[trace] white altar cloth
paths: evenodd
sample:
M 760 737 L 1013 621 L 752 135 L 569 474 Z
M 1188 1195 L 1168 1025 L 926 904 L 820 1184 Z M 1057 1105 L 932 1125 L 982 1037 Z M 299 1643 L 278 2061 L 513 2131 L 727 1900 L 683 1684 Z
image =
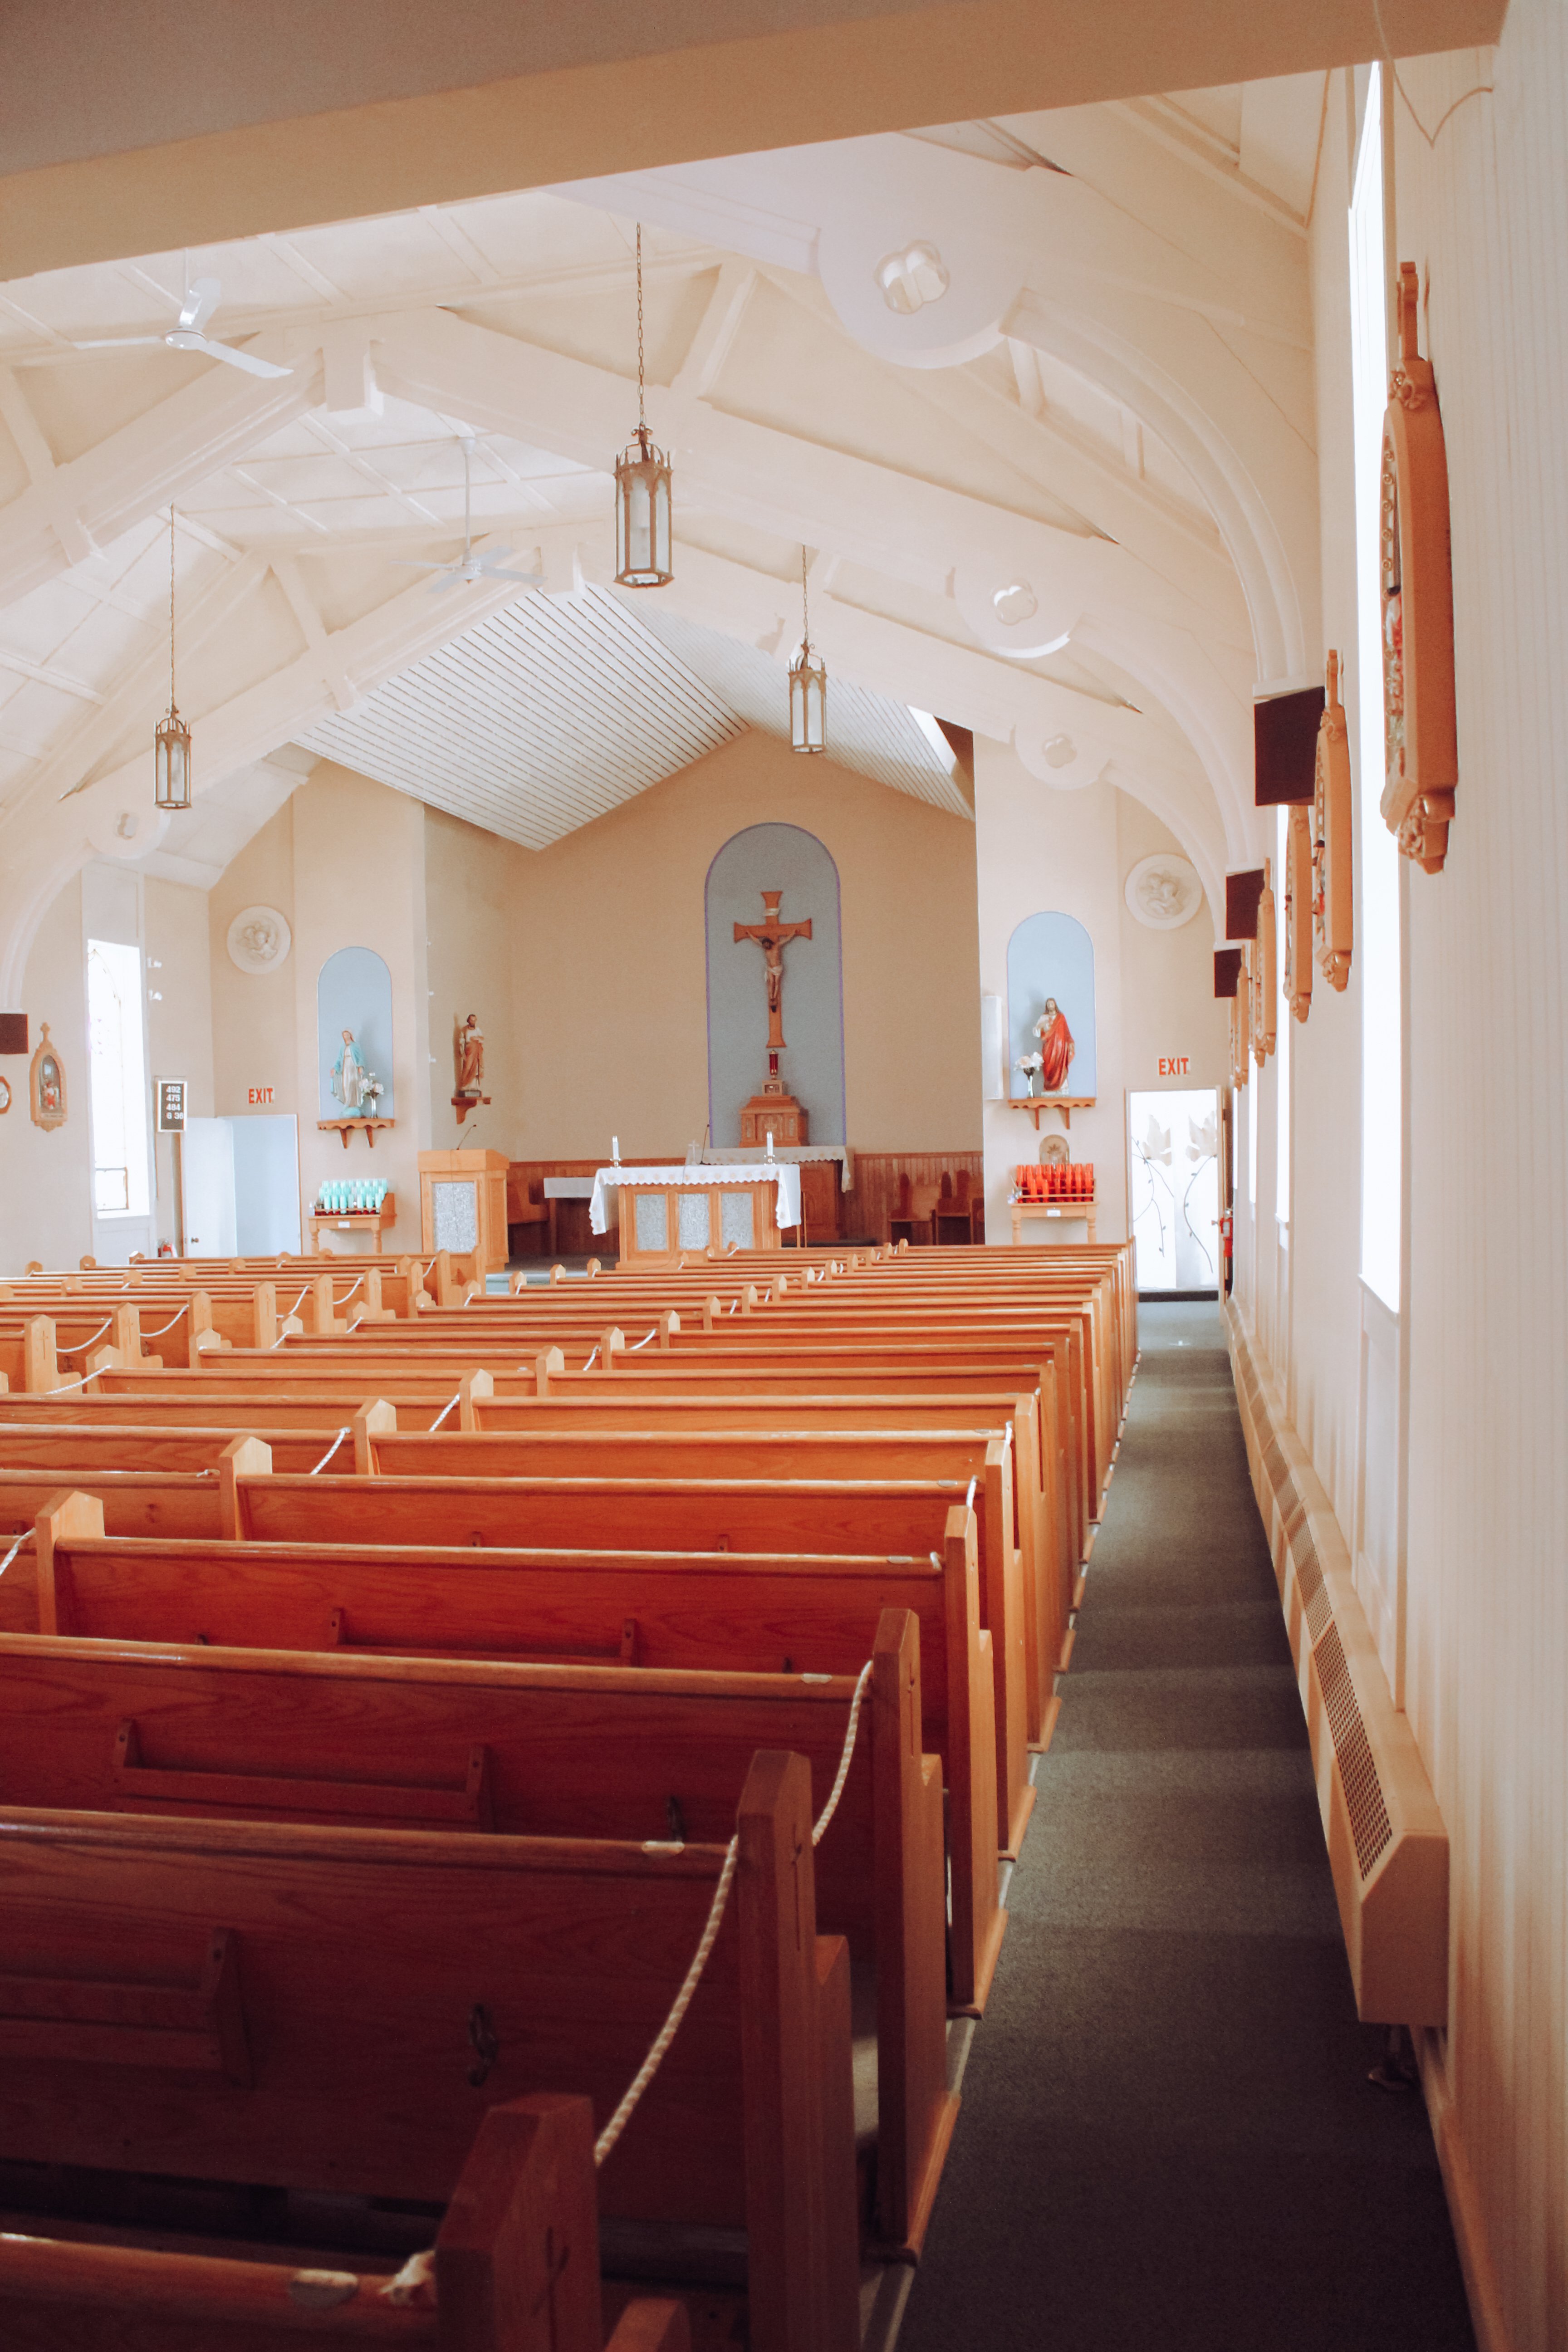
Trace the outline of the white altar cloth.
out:
M 842 1143 L 800 1146 L 775 1145 L 775 1160 L 795 1165 L 809 1162 L 824 1162 L 836 1160 L 841 1162 L 841 1191 L 847 1192 L 854 1191 L 854 1160 L 852 1149 Z M 755 1146 L 728 1147 L 709 1146 L 703 1153 L 704 1163 L 717 1165 L 756 1165 L 763 1162 L 763 1151 Z
M 749 1183 L 770 1179 L 776 1184 L 775 1223 L 781 1229 L 798 1225 L 801 1218 L 800 1180 L 797 1167 L 777 1160 L 773 1163 L 754 1161 L 737 1166 L 673 1164 L 647 1167 L 615 1166 L 599 1168 L 594 1179 L 590 1210 L 591 1230 L 601 1234 L 608 1229 L 607 1193 L 622 1185 L 668 1187 Z

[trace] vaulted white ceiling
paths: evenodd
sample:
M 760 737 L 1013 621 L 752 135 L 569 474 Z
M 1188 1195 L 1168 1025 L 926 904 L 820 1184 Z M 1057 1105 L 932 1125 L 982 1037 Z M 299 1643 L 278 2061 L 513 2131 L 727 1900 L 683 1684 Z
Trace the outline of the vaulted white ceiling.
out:
M 59 881 L 87 855 L 176 854 L 205 820 L 152 821 L 150 730 L 167 700 L 168 509 L 174 504 L 180 705 L 195 727 L 198 793 L 217 793 L 199 866 L 243 829 L 247 774 L 267 814 L 306 744 L 526 843 L 552 839 L 744 725 L 782 725 L 784 670 L 797 638 L 802 544 L 840 755 L 897 789 L 964 805 L 920 712 L 1013 742 L 1043 785 L 1107 777 L 1147 801 L 1183 840 L 1209 886 L 1251 854 L 1250 707 L 1255 681 L 1299 680 L 1317 664 L 1312 373 L 1304 232 L 1324 90 L 1317 77 L 750 157 L 68 271 L 0 286 L 0 998 Z M 632 217 L 646 227 L 648 421 L 676 463 L 676 581 L 629 600 L 611 593 L 610 463 L 636 421 Z M 84 350 L 106 337 L 161 335 L 175 320 L 186 272 L 223 281 L 212 331 L 292 371 L 268 380 L 156 342 Z M 409 564 L 462 551 L 462 433 L 475 434 L 474 540 L 545 574 L 542 593 L 498 581 L 435 593 Z M 938 298 L 895 310 L 880 280 L 919 242 L 938 255 Z M 459 679 L 483 721 L 457 731 L 433 719 Z

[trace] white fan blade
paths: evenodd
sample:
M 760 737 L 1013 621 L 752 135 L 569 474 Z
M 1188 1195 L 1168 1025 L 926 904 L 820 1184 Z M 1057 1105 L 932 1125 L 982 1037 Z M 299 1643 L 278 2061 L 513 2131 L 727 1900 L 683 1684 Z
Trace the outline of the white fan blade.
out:
M 79 351 L 104 348 L 117 348 L 162 344 L 166 339 L 161 335 L 98 339 L 74 340 L 71 347 Z
M 238 367 L 259 377 L 275 378 L 291 375 L 294 371 L 290 368 L 266 361 L 246 351 L 212 341 L 202 335 L 177 330 L 165 339 L 173 348 L 184 351 L 198 351 Z
M 200 333 L 204 331 L 221 298 L 221 285 L 216 278 L 205 278 L 195 280 L 189 288 L 180 314 L 179 324 L 180 330 Z

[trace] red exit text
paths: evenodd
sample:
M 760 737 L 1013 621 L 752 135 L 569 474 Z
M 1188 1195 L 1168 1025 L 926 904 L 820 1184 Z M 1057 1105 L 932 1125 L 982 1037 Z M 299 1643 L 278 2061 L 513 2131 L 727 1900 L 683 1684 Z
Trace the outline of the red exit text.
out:
M 1159 1058 L 1159 1074 L 1162 1077 L 1187 1076 L 1189 1069 L 1189 1057 L 1184 1055 Z

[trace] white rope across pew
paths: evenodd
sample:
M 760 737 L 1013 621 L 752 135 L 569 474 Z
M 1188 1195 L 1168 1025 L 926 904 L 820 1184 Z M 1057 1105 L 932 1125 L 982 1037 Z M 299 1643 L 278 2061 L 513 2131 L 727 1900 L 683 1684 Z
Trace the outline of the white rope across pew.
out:
M 51 1396 L 66 1392 L 71 1389 L 84 1385 L 86 1381 L 96 1376 L 89 1371 L 79 1376 L 76 1376 L 46 1392 Z
M 150 1332 L 142 1332 L 141 1336 L 144 1341 L 148 1339 L 156 1339 L 164 1335 L 178 1322 L 186 1310 L 183 1307 L 178 1308 L 168 1323 Z
M 453 1410 L 461 1402 L 461 1390 L 448 1402 L 430 1426 L 431 1433 L 439 1428 Z
M 872 1671 L 872 1662 L 868 1660 L 860 1671 L 851 1703 L 844 1747 L 834 1785 L 825 1807 L 813 1827 L 812 1841 L 814 1848 L 819 1844 L 835 1813 L 848 1775 L 854 1749 L 859 1713 L 865 1690 Z
M 637 1352 L 650 1344 L 658 1336 L 658 1328 L 657 1323 L 645 1337 L 630 1348 L 626 1352 Z
M 58 1354 L 68 1357 L 71 1354 L 81 1352 L 89 1348 L 111 1328 L 114 1319 L 111 1314 L 86 1341 L 58 1350 Z
M 719 1930 L 729 1896 L 738 1860 L 738 1833 L 730 1841 L 705 1927 L 693 1958 L 664 2023 L 637 2075 L 595 2144 L 595 2166 L 601 2166 L 613 2149 L 671 2043 L 695 1992 Z
M 0 1563 L 0 1577 L 5 1573 L 33 1533 L 33 1529 L 24 1529 L 16 1537 L 4 1559 Z
M 591 1370 L 599 1355 L 599 1348 L 596 1344 L 584 1366 L 584 1371 Z
M 283 1318 L 285 1324 L 295 1316 L 310 1286 L 307 1282 L 293 1303 L 285 1312 Z M 279 1333 L 279 1338 L 272 1343 L 268 1351 L 272 1351 L 282 1345 L 289 1335 L 286 1329 Z
M 321 1458 L 312 1468 L 309 1475 L 319 1475 L 329 1464 L 351 1432 L 350 1428 L 344 1427 L 338 1432 L 331 1445 Z
M 736 1869 L 739 1843 L 738 1834 L 730 1841 L 705 1927 L 690 1964 L 668 2013 L 639 2071 L 595 2144 L 595 2163 L 600 2167 L 613 2149 L 671 2043 L 695 1992 L 719 1932 Z M 863 1694 L 873 1667 L 868 1660 L 860 1671 L 851 1703 L 844 1746 L 831 1793 L 812 1831 L 812 1842 L 815 1848 L 830 1823 L 845 1786 L 853 1755 Z M 648 1844 L 645 1852 L 680 1851 L 680 1847 Z

